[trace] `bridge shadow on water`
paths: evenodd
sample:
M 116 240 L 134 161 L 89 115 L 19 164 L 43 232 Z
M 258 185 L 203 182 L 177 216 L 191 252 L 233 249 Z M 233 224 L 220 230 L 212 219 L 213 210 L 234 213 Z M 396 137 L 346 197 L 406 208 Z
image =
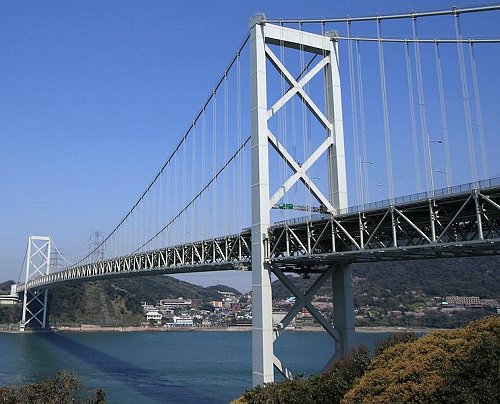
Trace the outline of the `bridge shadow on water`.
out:
M 212 399 L 184 386 L 178 385 L 163 376 L 155 374 L 148 370 L 137 366 L 85 345 L 63 335 L 51 332 L 37 334 L 40 338 L 106 374 L 115 382 L 117 381 L 124 384 L 129 388 L 139 393 L 153 402 L 166 403 L 183 403 L 187 404 L 196 403 L 214 403 Z

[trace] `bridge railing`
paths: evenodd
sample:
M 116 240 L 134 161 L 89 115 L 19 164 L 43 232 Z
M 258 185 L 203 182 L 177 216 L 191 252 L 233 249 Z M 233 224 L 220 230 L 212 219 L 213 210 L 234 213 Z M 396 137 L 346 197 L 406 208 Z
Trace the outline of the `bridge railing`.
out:
M 339 211 L 339 214 L 350 214 L 373 209 L 389 207 L 391 205 L 397 205 L 407 203 L 418 202 L 427 200 L 431 198 L 449 195 L 450 196 L 472 191 L 474 189 L 484 189 L 494 187 L 500 185 L 500 177 L 495 177 L 489 179 L 457 185 L 455 186 L 442 188 L 431 191 L 422 192 L 404 196 L 397 197 L 392 200 L 388 199 L 350 207 Z
M 397 205 L 401 204 L 425 201 L 434 197 L 451 196 L 461 194 L 466 192 L 470 192 L 474 189 L 486 189 L 500 186 L 500 177 L 494 177 L 489 179 L 473 182 L 437 189 L 432 192 L 431 191 L 423 192 L 397 197 L 392 200 L 388 199 L 369 203 L 361 205 L 352 206 L 338 211 L 338 215 L 351 214 L 371 210 L 387 208 L 392 205 Z M 315 221 L 329 218 L 328 214 L 319 213 L 306 216 L 302 216 L 287 220 L 274 223 L 274 225 L 279 225 L 285 222 L 291 225 L 308 221 Z

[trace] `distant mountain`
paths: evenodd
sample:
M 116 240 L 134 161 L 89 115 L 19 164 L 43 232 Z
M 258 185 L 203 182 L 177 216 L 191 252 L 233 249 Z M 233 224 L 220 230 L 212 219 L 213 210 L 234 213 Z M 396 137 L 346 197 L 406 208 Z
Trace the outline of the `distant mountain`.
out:
M 218 292 L 216 291 L 226 292 L 230 292 L 236 295 L 242 295 L 242 293 L 238 290 L 229 286 L 217 284 L 217 285 L 208 286 L 207 289 L 212 290 Z
M 2 283 L 0 283 L 0 292 L 5 292 L 10 293 L 10 289 L 11 285 L 15 283 L 15 282 L 10 280 Z

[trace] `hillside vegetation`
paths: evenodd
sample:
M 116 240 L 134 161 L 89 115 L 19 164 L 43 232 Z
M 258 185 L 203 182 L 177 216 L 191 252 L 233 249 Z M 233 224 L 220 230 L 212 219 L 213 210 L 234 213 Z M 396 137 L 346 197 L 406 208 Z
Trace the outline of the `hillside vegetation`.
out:
M 496 306 L 500 304 L 500 256 L 489 257 L 374 263 L 352 264 L 354 304 L 356 311 L 356 326 L 395 326 L 452 328 L 465 325 L 470 321 L 496 312 Z M 447 296 L 474 296 L 492 301 L 482 309 L 447 308 L 441 304 Z M 305 293 L 319 276 L 311 274 L 308 280 L 298 276 L 292 279 L 300 291 Z M 290 296 L 290 292 L 277 280 L 273 285 L 273 297 L 284 299 Z M 327 280 L 316 294 L 331 301 L 332 291 L 331 280 Z
M 144 321 L 144 317 L 141 305 L 142 302 L 155 303 L 161 299 L 182 297 L 192 299 L 200 299 L 205 302 L 221 298 L 216 289 L 209 289 L 178 280 L 168 276 L 153 276 L 151 277 L 143 277 L 119 279 L 58 287 L 50 291 L 50 305 L 49 320 L 51 324 L 64 323 L 81 323 L 111 325 L 137 325 Z
M 315 403 L 494 403 L 500 402 L 500 317 L 489 316 L 474 322 L 464 328 L 448 331 L 434 332 L 418 339 L 411 334 L 393 337 L 378 347 L 374 358 L 370 357 L 366 348 L 362 347 L 355 350 L 348 356 L 337 361 L 323 374 L 304 379 L 290 380 L 272 383 L 246 391 L 236 402 L 240 404 Z
M 445 296 L 449 295 L 468 296 L 478 296 L 483 299 L 500 297 L 500 256 L 486 257 L 407 261 L 352 264 L 352 270 L 354 282 L 355 305 L 360 306 L 373 303 L 373 297 L 383 297 L 391 294 L 394 298 L 413 291 L 428 296 Z M 278 281 L 273 283 L 273 297 L 280 298 L 287 298 L 291 293 Z M 297 278 L 296 283 L 303 291 L 314 283 L 315 277 L 311 275 L 310 279 Z M 317 294 L 331 293 L 331 282 L 327 281 Z
M 104 390 L 99 389 L 95 392 L 85 394 L 84 386 L 81 383 L 72 373 L 64 372 L 59 372 L 55 377 L 36 383 L 27 384 L 19 387 L 15 386 L 0 386 L 0 403 L 19 404 L 65 403 L 84 404 L 103 404 L 106 402 Z

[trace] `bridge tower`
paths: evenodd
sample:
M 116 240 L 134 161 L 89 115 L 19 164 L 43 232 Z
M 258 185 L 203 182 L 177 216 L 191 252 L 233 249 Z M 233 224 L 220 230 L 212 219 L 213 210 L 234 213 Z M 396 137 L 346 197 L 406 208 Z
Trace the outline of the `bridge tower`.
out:
M 51 241 L 50 237 L 40 236 L 30 236 L 28 240 L 28 244 L 25 274 L 25 287 L 23 299 L 23 304 L 22 317 L 19 330 L 24 331 L 27 325 L 38 328 L 46 328 L 47 322 L 47 301 L 48 289 L 30 291 L 27 287 L 28 282 L 40 276 L 46 275 L 50 273 L 51 248 Z
M 309 311 L 335 340 L 336 354 L 347 352 L 353 346 L 354 332 L 354 318 L 351 273 L 348 265 L 325 267 L 322 275 L 308 293 L 302 294 L 279 268 L 270 263 L 267 236 L 270 223 L 270 209 L 300 180 L 315 199 L 332 215 L 348 207 L 347 194 L 338 46 L 335 34 L 320 35 L 303 31 L 266 23 L 264 15 L 256 15 L 250 20 L 251 66 L 251 130 L 252 238 L 252 293 L 253 313 L 252 336 L 252 380 L 253 386 L 274 381 L 274 366 L 286 377 L 292 376 L 273 353 L 273 342 L 302 308 L 306 307 Z M 298 163 L 268 128 L 268 120 L 296 95 L 299 97 L 325 130 L 325 138 L 303 163 Z M 295 79 L 268 45 L 296 49 L 320 58 L 302 78 Z M 273 272 L 297 298 L 297 302 L 275 330 L 272 325 L 272 303 L 271 276 Z M 314 294 L 328 277 L 333 280 L 334 316 L 334 328 L 310 303 Z M 270 196 L 269 144 L 294 172 L 278 189 L 274 195 Z M 266 61 L 268 60 L 289 85 L 289 89 L 273 106 L 268 106 Z M 328 168 L 328 196 L 324 195 L 306 171 L 326 152 Z M 314 77 L 322 72 L 324 76 L 325 111 L 321 110 L 303 87 Z

